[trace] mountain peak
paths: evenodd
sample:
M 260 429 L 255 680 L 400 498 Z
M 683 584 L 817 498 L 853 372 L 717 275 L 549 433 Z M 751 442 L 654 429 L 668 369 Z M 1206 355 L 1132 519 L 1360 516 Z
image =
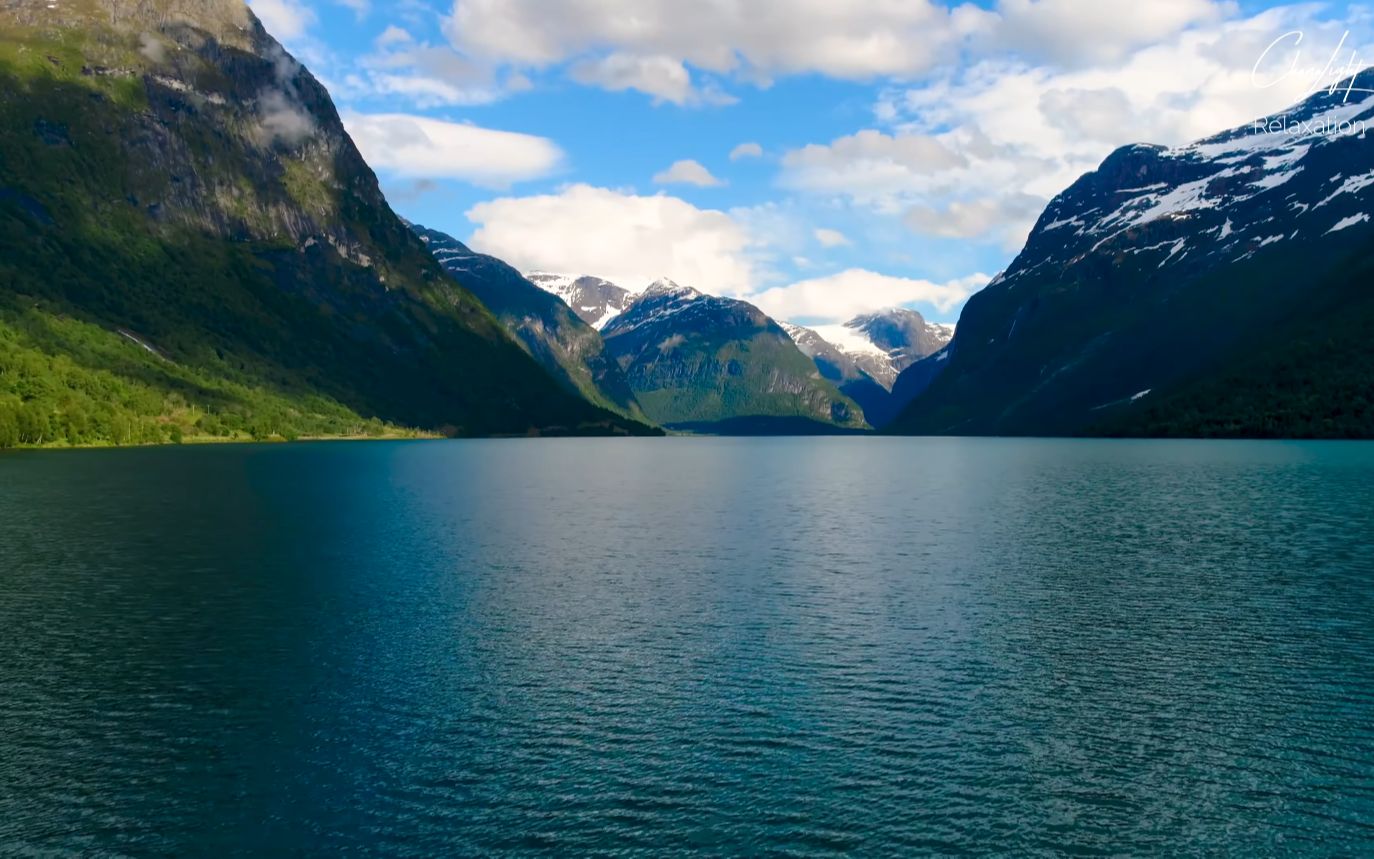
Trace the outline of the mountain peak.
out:
M 909 324 L 926 325 L 927 321 L 924 316 L 917 311 L 900 307 L 889 307 L 858 315 L 843 324 L 846 328 L 863 329 L 871 325 L 883 322 L 892 322 L 898 324 Z
M 559 297 L 585 322 L 599 330 L 603 328 L 629 305 L 631 297 L 628 291 L 611 282 L 595 276 L 561 274 L 546 272 L 531 272 L 526 275 L 528 280 L 543 290 Z
M 701 297 L 702 293 L 694 288 L 682 286 L 667 277 L 662 277 L 655 281 L 646 288 L 643 294 L 645 297 L 663 295 L 679 296 L 687 298 Z

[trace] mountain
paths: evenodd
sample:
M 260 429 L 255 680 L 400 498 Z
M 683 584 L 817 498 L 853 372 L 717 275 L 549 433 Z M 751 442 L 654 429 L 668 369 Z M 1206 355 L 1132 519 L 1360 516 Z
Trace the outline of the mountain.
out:
M 925 433 L 1374 437 L 1374 293 L 1368 287 L 1374 267 L 1374 141 L 1366 132 L 1374 110 L 1367 72 L 1333 90 L 1320 92 L 1288 111 L 1180 148 L 1138 145 L 1121 148 L 1052 201 L 1011 266 L 968 302 L 948 352 L 910 368 L 910 389 L 925 388 L 892 427 L 898 432 Z
M 600 406 L 638 420 L 646 420 L 625 377 L 616 361 L 608 355 L 601 335 L 578 316 L 559 297 L 538 287 L 498 258 L 476 253 L 449 235 L 414 224 L 412 228 L 451 276 L 483 302 L 536 360 L 568 390 Z
M 782 327 L 804 355 L 811 359 L 822 377 L 832 383 L 846 396 L 852 399 L 860 408 L 871 425 L 881 427 L 882 423 L 873 416 L 881 412 L 891 393 L 874 377 L 882 373 L 872 365 L 885 363 L 869 352 L 853 353 L 835 345 L 823 337 L 817 330 L 782 322 Z
M 241 0 L 64 0 L 0 4 L 0 368 L 0 433 L 12 441 L 160 441 L 190 436 L 336 434 L 378 430 L 379 421 L 451 434 L 638 432 L 646 429 L 567 394 L 512 339 L 477 299 L 454 282 L 389 207 L 372 173 L 349 138 L 325 89 L 269 36 Z
M 537 272 L 528 274 L 528 279 L 538 287 L 561 298 L 585 323 L 600 331 L 612 319 L 629 306 L 633 296 L 629 291 L 601 278 L 589 276 L 572 276 Z
M 743 301 L 706 295 L 663 279 L 650 286 L 602 330 L 608 350 L 621 364 L 646 414 L 655 422 L 670 428 L 707 432 L 759 433 L 830 432 L 863 428 L 862 410 L 824 378 L 780 326 L 755 307 Z
M 891 421 L 908 401 L 893 398 L 893 386 L 902 371 L 917 361 L 943 348 L 953 336 L 953 327 L 927 322 L 919 312 L 901 308 L 893 308 L 857 317 L 844 324 L 810 328 L 784 323 L 783 327 L 802 351 L 815 362 L 822 375 L 859 404 L 870 424 L 879 428 Z

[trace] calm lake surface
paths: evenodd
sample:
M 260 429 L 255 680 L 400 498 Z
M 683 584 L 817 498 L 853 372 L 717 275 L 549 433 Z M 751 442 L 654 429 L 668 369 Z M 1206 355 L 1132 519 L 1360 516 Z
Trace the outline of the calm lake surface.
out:
M 1374 852 L 1374 445 L 837 438 L 413 442 L 18 453 L 0 456 L 0 855 L 487 854 L 505 851 L 790 854 L 1369 855 Z

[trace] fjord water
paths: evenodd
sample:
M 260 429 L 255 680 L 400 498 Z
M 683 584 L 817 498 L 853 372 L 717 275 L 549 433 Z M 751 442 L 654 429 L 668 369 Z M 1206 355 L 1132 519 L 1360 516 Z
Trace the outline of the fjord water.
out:
M 1034 441 L 840 438 L 415 442 L 16 453 L 0 459 L 0 854 L 224 855 L 243 852 L 468 855 L 506 851 L 797 854 L 855 850 L 865 853 L 1360 855 L 1374 850 L 1374 447 L 1356 444 Z

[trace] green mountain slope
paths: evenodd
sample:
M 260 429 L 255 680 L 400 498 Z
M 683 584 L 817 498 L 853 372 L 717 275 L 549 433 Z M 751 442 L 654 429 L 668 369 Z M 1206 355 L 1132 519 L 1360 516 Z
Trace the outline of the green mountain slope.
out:
M 373 174 L 348 138 L 324 88 L 277 45 L 238 0 L 63 0 L 59 10 L 40 3 L 0 6 L 0 361 L 0 442 L 19 424 L 76 441 L 166 440 L 182 435 L 353 433 L 386 422 L 452 434 L 640 432 L 645 429 L 567 394 L 516 345 L 482 304 L 448 277 L 384 200 Z
M 593 403 L 636 420 L 647 421 L 619 365 L 607 353 L 601 335 L 571 310 L 560 298 L 541 289 L 503 261 L 487 255 L 475 253 L 450 235 L 418 225 L 411 225 L 447 272 L 485 304 L 532 357 L 568 390 Z
M 747 302 L 704 295 L 697 291 L 662 280 L 647 289 L 602 331 L 609 351 L 620 363 L 646 414 L 658 424 L 674 429 L 735 434 L 776 434 L 854 430 L 866 427 L 860 408 L 825 379 L 779 325 Z

